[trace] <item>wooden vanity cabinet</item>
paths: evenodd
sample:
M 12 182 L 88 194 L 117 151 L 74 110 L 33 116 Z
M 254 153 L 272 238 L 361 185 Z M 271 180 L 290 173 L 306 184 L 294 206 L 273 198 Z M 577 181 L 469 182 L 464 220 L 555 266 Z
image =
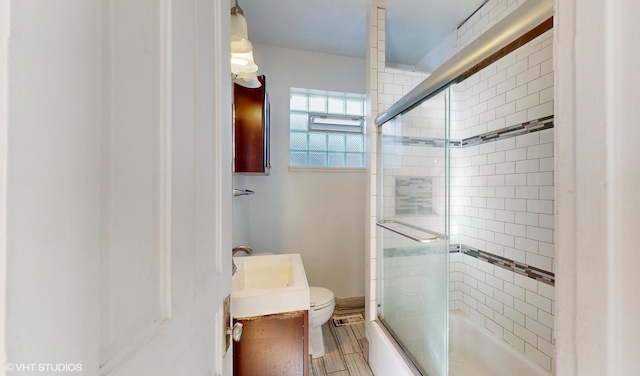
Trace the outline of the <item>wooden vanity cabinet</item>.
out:
M 234 83 L 234 172 L 246 174 L 269 175 L 270 167 L 270 117 L 269 100 L 265 75 L 257 76 L 261 84 L 260 88 L 248 88 Z
M 234 376 L 305 376 L 309 374 L 308 331 L 308 311 L 299 311 L 288 313 L 262 316 L 235 320 L 243 324 L 243 332 L 240 342 L 234 342 Z

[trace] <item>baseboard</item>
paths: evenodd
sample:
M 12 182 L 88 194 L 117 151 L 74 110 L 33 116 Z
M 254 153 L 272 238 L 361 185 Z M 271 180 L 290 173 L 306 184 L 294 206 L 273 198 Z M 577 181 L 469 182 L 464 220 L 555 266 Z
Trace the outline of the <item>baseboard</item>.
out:
M 342 313 L 348 313 L 362 311 L 365 309 L 365 297 L 352 297 L 348 298 L 336 298 L 336 305 L 334 311 Z

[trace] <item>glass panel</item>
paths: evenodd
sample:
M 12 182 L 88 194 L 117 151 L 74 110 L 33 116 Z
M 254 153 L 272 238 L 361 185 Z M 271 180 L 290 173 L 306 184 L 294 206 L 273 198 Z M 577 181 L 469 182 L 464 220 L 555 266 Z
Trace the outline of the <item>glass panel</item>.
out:
M 423 229 L 430 233 L 439 234 L 437 242 L 421 243 L 380 227 L 378 234 L 378 316 L 423 374 L 434 376 L 446 376 L 448 371 L 448 303 L 449 251 L 448 192 L 449 188 L 448 157 L 448 120 L 448 107 L 445 100 L 446 91 L 378 128 L 379 150 L 379 174 L 380 220 L 393 221 L 409 225 L 402 228 L 423 238 L 424 233 L 416 229 Z
M 307 166 L 307 153 L 305 152 L 297 152 L 291 151 L 290 154 L 290 166 Z
M 326 96 L 312 95 L 310 96 L 309 97 L 309 111 L 312 112 L 320 112 L 325 113 L 327 110 L 327 100 Z
M 327 164 L 326 159 L 326 153 L 309 152 L 309 166 L 316 167 L 326 167 Z
M 446 323 L 447 312 L 445 292 L 447 284 L 448 260 L 446 249 L 446 239 L 425 245 L 390 231 L 379 228 L 379 234 L 382 244 L 380 259 L 381 266 L 380 273 L 381 280 L 380 299 L 382 303 L 379 309 L 379 316 L 401 345 L 424 374 L 445 376 L 447 357 L 446 337 L 447 329 Z
M 347 136 L 347 151 L 352 152 L 363 152 L 364 150 L 364 144 L 363 135 L 357 135 L 359 134 L 354 135 L 350 134 L 348 135 Z
M 324 133 L 309 133 L 309 150 L 320 151 L 327 151 L 327 135 Z
M 345 167 L 345 157 L 344 153 L 329 153 L 328 156 L 328 167 Z
M 329 134 L 329 141 L 328 139 L 329 146 L 328 150 L 330 151 L 337 152 L 344 152 L 345 150 L 345 134 Z
M 364 101 L 360 100 L 351 99 L 347 99 L 346 104 L 346 114 L 349 115 L 353 115 L 364 116 Z
M 341 115 L 345 114 L 345 98 L 329 97 L 328 100 L 328 113 L 335 114 L 341 114 Z
M 346 157 L 347 158 L 346 167 L 350 167 L 355 168 L 364 167 L 364 155 L 359 153 L 358 154 L 354 153 L 348 153 Z
M 293 130 L 307 131 L 308 129 L 308 117 L 307 113 L 290 113 L 290 129 Z
M 303 133 L 291 132 L 290 135 L 290 150 L 303 151 L 304 151 L 308 150 L 308 146 L 307 133 Z
M 293 111 L 302 111 L 307 112 L 308 110 L 308 95 L 305 94 L 292 92 L 291 94 L 290 101 L 290 110 Z

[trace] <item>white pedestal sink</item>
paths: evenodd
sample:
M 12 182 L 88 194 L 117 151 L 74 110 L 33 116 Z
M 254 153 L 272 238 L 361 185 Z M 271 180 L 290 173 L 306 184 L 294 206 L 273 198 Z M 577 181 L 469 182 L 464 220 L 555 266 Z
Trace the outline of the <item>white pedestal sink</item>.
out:
M 242 318 L 267 315 L 288 312 L 308 310 L 310 305 L 310 291 L 300 254 L 276 254 L 250 257 L 233 258 L 237 268 L 237 272 L 232 278 L 231 313 L 234 318 Z

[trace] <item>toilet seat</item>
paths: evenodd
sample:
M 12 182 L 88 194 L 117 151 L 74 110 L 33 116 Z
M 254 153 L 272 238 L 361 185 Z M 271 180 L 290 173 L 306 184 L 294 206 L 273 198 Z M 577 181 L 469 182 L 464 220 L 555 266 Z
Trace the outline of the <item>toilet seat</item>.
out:
M 334 295 L 332 291 L 328 289 L 319 287 L 310 287 L 310 306 L 314 310 L 318 310 L 326 307 L 330 305 L 334 302 Z

